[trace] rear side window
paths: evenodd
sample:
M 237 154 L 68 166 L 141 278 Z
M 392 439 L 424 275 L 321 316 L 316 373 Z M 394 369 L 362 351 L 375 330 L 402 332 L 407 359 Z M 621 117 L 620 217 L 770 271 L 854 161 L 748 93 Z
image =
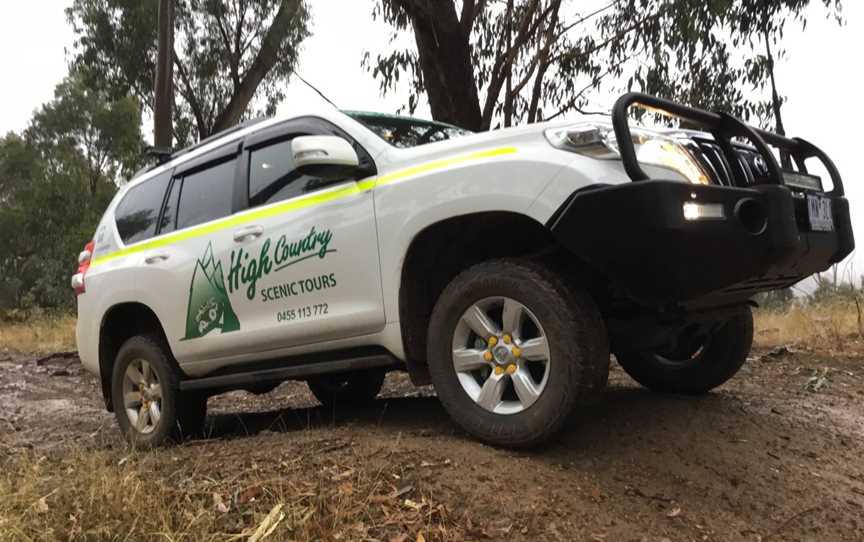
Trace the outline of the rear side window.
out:
M 320 188 L 333 182 L 326 182 L 316 177 L 301 174 L 295 167 L 292 156 L 291 141 L 287 140 L 252 150 L 249 159 L 249 195 L 250 207 L 254 207 L 288 199 Z
M 146 181 L 130 189 L 118 205 L 114 213 L 118 232 L 124 244 L 128 245 L 148 239 L 154 236 L 159 213 L 163 202 L 170 177 L 170 173 L 163 174 Z
M 235 175 L 236 161 L 231 160 L 187 175 L 183 177 L 179 198 L 179 208 L 177 213 L 176 228 L 181 229 L 227 216 L 231 214 L 232 210 L 233 191 Z

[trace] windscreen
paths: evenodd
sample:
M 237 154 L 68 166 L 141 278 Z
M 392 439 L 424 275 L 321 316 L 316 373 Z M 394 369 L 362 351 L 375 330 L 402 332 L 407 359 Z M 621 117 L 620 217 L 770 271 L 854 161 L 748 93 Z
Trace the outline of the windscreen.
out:
M 344 112 L 368 128 L 388 143 L 399 148 L 409 148 L 472 134 L 472 132 L 458 127 L 442 123 L 397 116 L 355 112 Z

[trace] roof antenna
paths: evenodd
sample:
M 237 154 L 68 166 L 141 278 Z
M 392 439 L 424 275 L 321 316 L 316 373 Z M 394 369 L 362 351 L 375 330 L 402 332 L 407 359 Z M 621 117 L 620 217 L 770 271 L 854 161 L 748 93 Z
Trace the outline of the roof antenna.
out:
M 295 71 L 294 74 L 297 77 L 305 84 L 313 90 L 322 98 L 336 109 L 339 110 L 339 107 L 326 96 L 316 87 L 303 78 L 299 73 Z

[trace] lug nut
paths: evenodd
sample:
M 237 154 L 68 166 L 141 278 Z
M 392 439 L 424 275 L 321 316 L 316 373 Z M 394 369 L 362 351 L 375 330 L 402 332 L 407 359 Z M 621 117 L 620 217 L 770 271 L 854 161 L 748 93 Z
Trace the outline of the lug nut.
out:
M 493 360 L 493 356 L 492 352 L 488 351 L 486 351 L 483 353 L 483 357 L 485 361 L 490 362 Z
M 517 369 L 517 367 L 515 364 L 511 364 L 507 366 L 506 372 L 511 375 L 515 373 Z
M 514 346 L 511 351 L 514 357 L 518 358 L 521 357 L 522 353 L 520 348 Z
M 510 344 L 511 342 L 511 337 L 509 334 L 505 334 L 502 339 L 505 344 Z
M 504 372 L 504 368 L 500 366 L 496 366 L 494 369 L 494 373 L 499 376 L 503 374 Z
M 493 335 L 494 336 L 490 336 L 488 340 L 488 345 L 491 347 L 496 345 L 498 341 L 498 339 L 497 337 Z

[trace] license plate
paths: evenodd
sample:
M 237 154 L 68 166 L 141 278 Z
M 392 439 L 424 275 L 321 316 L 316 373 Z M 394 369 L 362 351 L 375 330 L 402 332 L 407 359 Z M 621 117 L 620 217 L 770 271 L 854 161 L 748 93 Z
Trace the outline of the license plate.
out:
M 813 231 L 833 231 L 834 227 L 831 203 L 830 199 L 817 196 L 807 195 L 808 212 L 810 224 Z

